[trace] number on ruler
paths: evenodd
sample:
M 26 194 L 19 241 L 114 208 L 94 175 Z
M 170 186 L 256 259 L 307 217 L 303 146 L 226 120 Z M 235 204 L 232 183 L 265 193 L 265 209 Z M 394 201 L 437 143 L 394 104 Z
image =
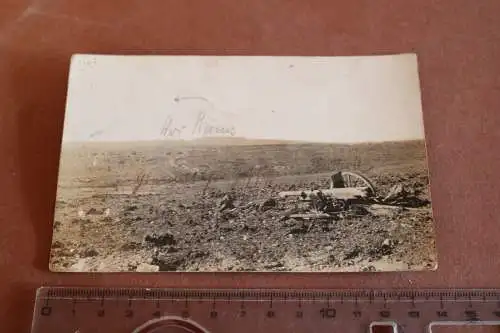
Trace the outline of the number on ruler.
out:
M 420 312 L 418 311 L 409 311 L 408 314 L 409 317 L 412 318 L 419 318 L 420 316 Z
M 380 316 L 383 318 L 387 318 L 391 316 L 391 312 L 388 310 L 382 310 L 384 311 L 380 311 Z
M 52 311 L 52 308 L 48 306 L 43 306 L 45 307 L 42 307 L 41 311 L 41 315 L 44 316 L 50 316 Z
M 466 317 L 466 319 L 472 321 L 476 321 L 478 320 L 478 316 L 477 311 L 473 310 L 466 310 L 464 313 Z
M 321 314 L 323 318 L 335 318 L 336 316 L 336 310 L 332 308 L 322 308 L 320 311 Z
M 447 311 L 437 311 L 437 316 L 441 318 L 445 318 L 449 316 L 448 315 Z

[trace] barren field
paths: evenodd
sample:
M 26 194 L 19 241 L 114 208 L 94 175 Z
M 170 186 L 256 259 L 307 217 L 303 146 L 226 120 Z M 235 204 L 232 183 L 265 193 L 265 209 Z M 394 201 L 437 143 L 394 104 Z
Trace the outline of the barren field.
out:
M 223 142 L 204 140 L 195 143 L 162 141 L 154 142 L 63 144 L 57 200 L 55 210 L 53 243 L 51 255 L 51 269 L 57 271 L 367 271 L 434 269 L 437 265 L 424 141 L 415 141 L 348 145 L 251 141 L 231 139 Z M 296 198 L 283 199 L 278 196 L 279 191 L 328 188 L 328 180 L 334 170 L 354 170 L 370 178 L 377 191 L 377 198 L 383 199 L 396 184 L 405 188 L 409 199 L 406 203 L 390 206 L 353 208 L 330 219 L 298 219 L 290 216 L 305 209 Z

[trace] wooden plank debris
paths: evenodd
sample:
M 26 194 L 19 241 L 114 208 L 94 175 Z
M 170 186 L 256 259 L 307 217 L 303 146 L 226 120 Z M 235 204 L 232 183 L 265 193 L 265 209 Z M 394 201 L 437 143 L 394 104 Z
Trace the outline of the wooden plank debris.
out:
M 367 187 L 358 187 L 354 188 L 337 188 L 317 190 L 295 191 L 283 191 L 278 194 L 281 198 L 292 197 L 300 197 L 305 200 L 311 199 L 311 196 L 318 195 L 319 192 L 323 193 L 325 196 L 329 196 L 341 200 L 353 200 L 367 198 L 370 196 L 370 189 Z

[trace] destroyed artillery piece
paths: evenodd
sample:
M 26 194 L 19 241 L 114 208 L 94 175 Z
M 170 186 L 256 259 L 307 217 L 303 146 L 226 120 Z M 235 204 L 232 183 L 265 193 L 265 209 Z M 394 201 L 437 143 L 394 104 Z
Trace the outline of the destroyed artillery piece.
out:
M 278 193 L 281 198 L 296 197 L 303 202 L 309 202 L 311 207 L 310 213 L 304 214 L 294 214 L 290 215 L 291 218 L 308 219 L 314 219 L 329 218 L 347 211 L 355 204 L 372 204 L 377 202 L 375 188 L 370 180 L 361 174 L 351 171 L 338 171 L 333 173 L 329 181 L 330 185 L 328 189 L 316 189 L 297 191 L 286 191 Z

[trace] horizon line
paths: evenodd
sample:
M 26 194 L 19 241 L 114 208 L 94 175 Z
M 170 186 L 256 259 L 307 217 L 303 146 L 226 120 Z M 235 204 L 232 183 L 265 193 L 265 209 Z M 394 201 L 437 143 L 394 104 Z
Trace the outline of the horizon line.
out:
M 318 144 L 339 144 L 346 145 L 361 144 L 380 143 L 378 144 L 386 143 L 420 141 L 426 141 L 426 138 L 413 138 L 390 140 L 377 140 L 355 141 L 319 141 L 297 140 L 266 138 L 229 137 L 199 137 L 201 138 L 189 139 L 150 139 L 128 140 L 92 140 L 82 141 L 78 140 L 64 141 L 61 142 L 62 145 L 67 144 L 116 144 L 139 143 L 171 143 L 194 144 L 198 144 L 204 141 L 208 143 L 219 140 L 224 144 L 224 141 L 237 140 L 240 142 L 249 141 L 247 142 L 256 141 L 272 141 L 277 143 L 275 144 L 287 144 L 294 143 L 299 144 L 303 143 Z

